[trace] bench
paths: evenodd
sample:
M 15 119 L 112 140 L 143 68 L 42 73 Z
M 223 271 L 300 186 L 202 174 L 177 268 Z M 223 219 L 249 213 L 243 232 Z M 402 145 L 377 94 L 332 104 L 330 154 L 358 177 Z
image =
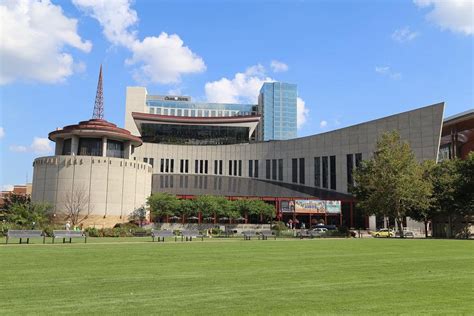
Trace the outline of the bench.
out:
M 136 232 L 133 232 L 133 236 L 136 237 L 145 237 L 147 236 L 147 232 L 145 231 L 140 231 Z
M 307 238 L 314 238 L 314 234 L 313 236 L 312 231 L 303 230 L 299 232 L 298 231 L 298 236 L 300 239 Z
M 192 241 L 193 236 L 194 237 L 197 238 L 201 238 L 202 242 L 204 237 L 203 235 L 198 232 L 200 231 L 194 230 L 183 230 L 181 236 L 181 240 L 182 242 L 184 238 L 187 241 Z
M 276 239 L 276 234 L 272 234 L 274 233 L 270 230 L 263 230 L 265 231 L 261 231 L 258 238 L 264 240 L 268 240 L 268 237 L 274 237 L 275 241 Z
M 177 241 L 177 236 L 172 233 L 174 232 L 167 230 L 152 230 L 151 233 L 153 243 L 154 242 L 156 237 L 159 243 L 160 241 L 164 242 L 166 237 L 175 237 L 175 241 Z
M 65 243 L 67 238 L 69 238 L 69 243 L 72 243 L 72 238 L 84 238 L 84 240 L 85 244 L 87 241 L 87 235 L 85 234 L 81 231 L 77 231 L 59 230 L 53 230 L 52 238 L 52 242 L 54 245 L 56 237 L 57 238 L 61 238 L 63 239 L 63 243 Z
M 45 242 L 45 234 L 43 234 L 43 231 L 39 230 L 8 230 L 6 238 L 6 244 L 8 244 L 9 239 L 12 238 L 19 238 L 19 243 L 22 244 L 22 239 L 26 239 L 26 243 L 29 244 L 29 239 L 32 238 L 38 238 L 42 237 L 43 239 L 43 245 Z
M 254 231 L 243 231 L 242 234 L 244 236 L 244 240 L 251 240 L 251 236 L 252 237 L 256 236 Z

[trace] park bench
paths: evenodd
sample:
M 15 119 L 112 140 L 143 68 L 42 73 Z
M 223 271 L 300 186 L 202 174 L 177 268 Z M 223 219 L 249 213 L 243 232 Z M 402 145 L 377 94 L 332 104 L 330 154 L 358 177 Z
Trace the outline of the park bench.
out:
M 297 235 L 300 239 L 307 238 L 314 238 L 314 236 L 312 232 L 313 231 L 302 230 L 298 232 Z
M 153 243 L 154 242 L 156 237 L 159 243 L 160 241 L 164 242 L 166 237 L 175 237 L 175 241 L 177 241 L 177 236 L 172 233 L 174 232 L 167 230 L 152 230 L 151 233 Z
M 45 242 L 45 234 L 43 234 L 43 231 L 39 230 L 9 230 L 7 233 L 6 240 L 6 244 L 8 244 L 9 239 L 12 238 L 19 238 L 19 243 L 22 244 L 22 240 L 26 238 L 26 243 L 29 244 L 29 239 L 32 238 L 38 238 L 42 237 L 43 239 L 43 245 Z
M 242 234 L 244 236 L 244 240 L 251 240 L 251 236 L 252 237 L 256 236 L 254 231 L 243 231 Z
M 53 230 L 52 238 L 52 242 L 54 245 L 56 237 L 57 238 L 63 238 L 63 242 L 64 244 L 69 237 L 69 243 L 72 243 L 72 238 L 84 238 L 84 241 L 86 244 L 87 240 L 87 235 L 85 234 L 81 231 L 58 230 Z
M 136 237 L 145 237 L 147 236 L 147 232 L 145 231 L 140 231 L 136 232 L 133 232 L 133 236 Z
M 261 231 L 258 238 L 264 240 L 268 240 L 268 237 L 274 237 L 275 241 L 276 239 L 276 234 L 272 234 L 274 233 L 270 230 L 263 230 L 265 231 Z
M 183 230 L 181 236 L 181 240 L 182 242 L 184 238 L 187 241 L 192 241 L 193 236 L 194 237 L 197 238 L 201 238 L 202 242 L 204 237 L 203 235 L 198 232 L 200 231 L 194 230 Z

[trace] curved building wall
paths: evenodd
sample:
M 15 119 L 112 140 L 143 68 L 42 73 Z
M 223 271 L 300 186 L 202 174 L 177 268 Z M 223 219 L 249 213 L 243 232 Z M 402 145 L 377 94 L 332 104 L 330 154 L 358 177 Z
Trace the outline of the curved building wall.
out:
M 207 174 L 199 168 L 196 174 L 195 169 L 195 160 L 200 168 L 200 160 L 208 161 L 207 175 L 216 175 L 215 160 L 222 161 L 222 174 L 217 171 L 217 175 L 236 177 L 249 177 L 249 160 L 258 161 L 258 175 L 256 179 L 315 187 L 344 193 L 348 192 L 348 180 L 347 155 L 351 155 L 355 165 L 355 155 L 360 153 L 363 160 L 372 156 L 378 137 L 386 131 L 396 130 L 400 133 L 402 140 L 407 141 L 420 161 L 428 159 L 436 159 L 439 147 L 444 107 L 444 102 L 341 129 L 321 134 L 291 140 L 262 142 L 245 144 L 196 146 L 190 145 L 174 145 L 145 143 L 140 147 L 136 149 L 134 154 L 138 161 L 149 161 L 153 158 L 153 174 L 187 174 L 181 171 L 180 160 L 188 160 L 188 175 Z M 335 157 L 335 189 L 331 189 L 330 166 L 328 165 L 328 182 L 327 189 L 315 182 L 315 157 L 327 157 L 329 164 L 331 155 Z M 242 169 L 240 173 L 229 172 L 229 160 L 236 161 L 241 161 Z M 170 167 L 166 173 L 166 168 L 161 169 L 161 159 L 174 160 L 173 172 Z M 297 175 L 296 183 L 293 179 L 293 159 L 297 159 L 296 171 Z M 270 180 L 266 176 L 266 160 L 270 160 Z M 280 177 L 278 170 L 279 159 L 283 159 L 282 177 Z M 277 176 L 273 176 L 273 160 L 277 160 Z M 304 158 L 304 172 L 301 172 L 300 158 Z M 320 174 L 324 170 L 320 161 Z
M 151 180 L 152 170 L 149 164 L 128 159 L 88 156 L 52 156 L 36 158 L 33 165 L 34 169 L 32 199 L 36 202 L 46 202 L 52 204 L 57 215 L 60 216 L 64 214 L 66 200 L 66 196 L 81 190 L 89 198 L 85 208 L 90 211 L 90 215 L 84 222 L 85 226 L 92 225 L 112 226 L 116 223 L 128 221 L 128 215 L 137 208 L 143 206 L 151 191 Z

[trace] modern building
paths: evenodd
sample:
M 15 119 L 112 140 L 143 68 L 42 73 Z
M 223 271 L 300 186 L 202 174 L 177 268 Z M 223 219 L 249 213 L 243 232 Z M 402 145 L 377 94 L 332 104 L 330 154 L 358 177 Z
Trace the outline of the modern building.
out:
M 281 82 L 265 82 L 261 88 L 258 101 L 258 113 L 263 117 L 260 126 L 259 124 L 257 139 L 265 141 L 274 140 L 283 140 L 292 139 L 297 137 L 297 85 Z
M 128 87 L 126 100 L 125 130 L 100 118 L 82 122 L 50 133 L 49 138 L 57 143 L 55 156 L 37 158 L 34 163 L 33 200 L 51 202 L 60 213 L 68 195 L 80 189 L 85 190 L 90 198 L 87 208 L 90 213 L 88 224 L 110 225 L 127 220 L 128 214 L 144 204 L 150 193 L 167 192 L 186 198 L 207 194 L 221 195 L 231 199 L 247 198 L 262 199 L 275 206 L 280 220 L 298 219 L 307 223 L 324 220 L 324 223 L 374 229 L 380 224 L 375 217 L 368 218 L 356 209 L 348 187 L 353 183 L 352 172 L 363 160 L 372 157 L 378 137 L 388 131 L 397 130 L 403 141 L 408 142 L 418 160 L 437 159 L 443 128 L 444 103 L 439 103 L 321 134 L 284 140 L 257 141 L 251 138 L 267 112 L 257 113 L 253 105 L 227 105 L 207 103 L 194 103 L 189 97 L 175 96 L 148 96 L 145 87 Z M 265 93 L 285 95 L 281 85 L 264 85 L 260 98 L 265 104 Z M 289 93 L 278 101 L 269 104 L 283 103 L 296 97 L 296 86 L 288 86 Z M 423 226 L 409 220 L 407 226 Z M 283 112 L 281 105 L 273 107 Z

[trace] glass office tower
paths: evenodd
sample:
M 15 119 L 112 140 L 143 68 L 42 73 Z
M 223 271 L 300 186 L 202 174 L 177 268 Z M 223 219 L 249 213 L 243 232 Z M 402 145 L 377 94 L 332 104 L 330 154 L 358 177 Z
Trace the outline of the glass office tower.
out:
M 280 82 L 267 82 L 261 87 L 258 103 L 258 111 L 262 118 L 259 129 L 258 139 L 263 141 L 272 140 L 283 140 L 297 138 L 297 85 Z

